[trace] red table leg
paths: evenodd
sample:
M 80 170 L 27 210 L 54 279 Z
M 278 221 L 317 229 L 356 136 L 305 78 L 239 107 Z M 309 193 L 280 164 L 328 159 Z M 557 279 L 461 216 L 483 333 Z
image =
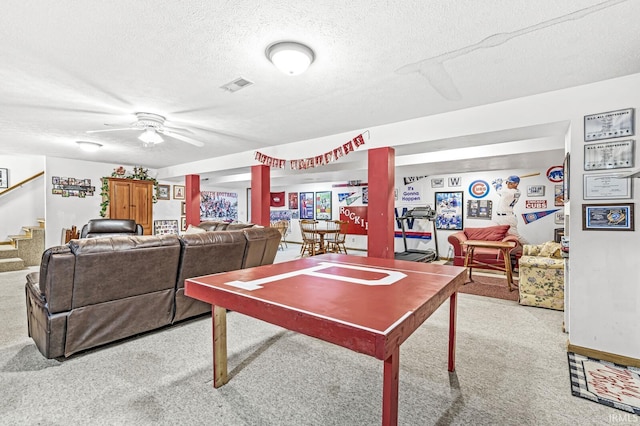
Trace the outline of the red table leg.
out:
M 450 298 L 450 316 L 449 339 L 449 343 L 448 347 L 449 351 L 448 362 L 448 371 L 451 372 L 455 371 L 455 354 L 456 332 L 457 303 L 457 292 L 454 292 Z
M 383 407 L 382 426 L 396 426 L 398 422 L 399 368 L 399 346 L 396 346 L 391 355 L 384 361 L 383 382 Z

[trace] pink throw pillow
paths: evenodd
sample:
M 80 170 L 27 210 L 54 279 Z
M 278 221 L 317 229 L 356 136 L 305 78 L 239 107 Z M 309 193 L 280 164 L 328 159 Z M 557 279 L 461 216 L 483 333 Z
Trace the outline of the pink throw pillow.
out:
M 497 241 L 502 241 L 505 237 L 510 227 L 509 225 L 501 225 L 497 226 L 492 226 L 481 228 L 465 228 L 464 231 L 465 234 L 469 240 Z

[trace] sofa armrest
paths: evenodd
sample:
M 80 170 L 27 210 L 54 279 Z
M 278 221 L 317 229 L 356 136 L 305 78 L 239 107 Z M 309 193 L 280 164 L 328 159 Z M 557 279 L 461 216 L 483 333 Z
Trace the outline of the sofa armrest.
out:
M 454 251 L 454 256 L 462 256 L 463 249 L 462 248 L 462 242 L 468 240 L 466 234 L 462 231 L 456 232 L 448 236 L 448 243 L 452 244 Z

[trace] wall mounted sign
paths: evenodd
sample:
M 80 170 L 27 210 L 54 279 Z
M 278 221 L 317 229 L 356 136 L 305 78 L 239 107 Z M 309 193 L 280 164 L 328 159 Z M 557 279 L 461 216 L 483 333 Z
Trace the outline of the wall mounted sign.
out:
M 625 140 L 621 141 L 604 142 L 592 144 L 588 144 L 584 146 L 584 171 L 624 168 L 634 167 L 634 140 Z
M 584 199 L 630 199 L 631 197 L 632 182 L 631 178 L 620 178 L 612 174 L 584 174 Z
M 634 108 L 626 109 L 584 116 L 584 140 L 588 142 L 598 140 L 632 136 L 634 135 Z
M 434 188 L 440 188 L 444 187 L 444 178 L 433 178 L 435 179 L 431 179 L 431 187 Z
M 556 183 L 562 182 L 564 178 L 564 167 L 561 165 L 556 165 L 558 166 L 553 166 L 548 169 L 546 173 L 546 176 L 549 181 Z
M 341 206 L 339 209 L 339 214 L 340 220 L 348 222 L 346 233 L 352 235 L 367 235 L 368 231 L 368 206 Z
M 489 185 L 486 181 L 482 180 L 474 180 L 469 186 L 469 192 L 471 197 L 479 199 L 484 197 L 488 195 L 490 189 Z
M 531 185 L 527 186 L 527 196 L 530 197 L 541 197 L 545 195 L 545 186 L 543 185 Z
M 546 209 L 547 207 L 547 200 L 525 200 L 525 209 Z

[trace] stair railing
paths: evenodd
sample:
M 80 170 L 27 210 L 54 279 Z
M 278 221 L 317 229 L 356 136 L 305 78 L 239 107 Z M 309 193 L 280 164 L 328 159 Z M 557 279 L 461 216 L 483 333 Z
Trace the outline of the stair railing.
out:
M 8 188 L 0 193 L 0 196 L 4 195 L 13 190 L 20 187 L 25 184 L 43 175 L 44 175 L 44 171 L 42 171 L 13 185 Z

